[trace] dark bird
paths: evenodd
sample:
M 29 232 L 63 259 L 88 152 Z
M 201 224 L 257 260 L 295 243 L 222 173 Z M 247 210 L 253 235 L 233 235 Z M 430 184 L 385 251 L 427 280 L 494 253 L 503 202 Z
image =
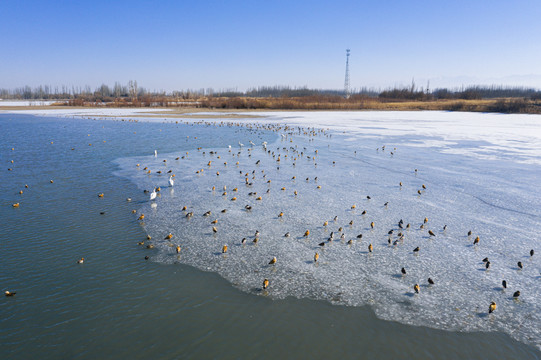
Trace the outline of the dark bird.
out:
M 350 245 L 353 243 L 353 240 L 349 239 L 351 240 L 348 240 L 347 244 Z
M 487 270 L 489 269 L 490 265 L 490 261 L 487 261 L 485 266 Z
M 421 247 L 417 247 L 412 251 L 415 252 L 419 252 L 420 248 Z
M 428 232 L 430 236 L 435 236 L 435 233 L 433 231 L 429 230 Z
M 290 237 L 290 233 L 288 232 L 283 236 L 286 237 Z
M 415 283 L 414 288 L 415 293 L 419 293 L 420 292 L 420 288 L 418 284 L 416 284 Z
M 487 262 L 489 261 L 488 257 L 485 257 L 482 261 L 486 263 Z
M 430 285 L 434 285 L 435 284 L 433 280 L 430 278 L 428 278 L 428 282 Z
M 277 258 L 275 257 L 274 257 L 270 260 L 269 264 L 271 265 L 276 263 L 277 262 Z
M 478 244 L 480 239 L 479 240 L 479 236 L 477 236 L 474 240 L 473 244 L 475 245 Z
M 402 266 L 401 273 L 404 275 L 406 275 L 406 269 L 403 267 Z
M 507 288 L 507 284 L 506 280 L 503 280 L 502 282 L 502 286 L 505 290 Z
M 374 245 L 370 244 L 369 243 L 368 250 L 370 253 L 373 252 L 373 246 Z
M 534 251 L 532 248 L 530 251 L 530 256 L 533 256 L 534 255 Z
M 471 236 L 472 235 L 472 231 L 470 229 L 468 232 L 468 236 Z
M 322 242 L 317 245 L 321 246 L 325 246 L 325 242 Z
M 5 296 L 8 297 L 14 296 L 16 293 L 17 292 L 11 292 L 6 290 L 5 292 Z
M 361 234 L 360 234 L 356 236 L 358 237 L 356 238 L 361 239 L 363 235 Z
M 517 264 L 517 266 L 521 269 L 523 269 L 523 266 L 521 262 L 519 261 Z
M 367 199 L 371 199 L 371 197 L 370 196 L 366 196 Z
M 520 291 L 516 291 L 513 295 L 513 298 L 518 298 L 520 295 Z

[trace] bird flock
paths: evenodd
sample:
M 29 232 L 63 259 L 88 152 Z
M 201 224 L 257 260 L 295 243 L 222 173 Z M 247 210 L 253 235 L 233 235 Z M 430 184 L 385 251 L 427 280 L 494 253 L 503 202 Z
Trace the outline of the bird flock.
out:
M 519 274 L 534 267 L 535 249 L 523 249 L 522 255 L 502 262 L 500 256 L 493 259 L 490 236 L 453 220 L 445 221 L 445 210 L 435 214 L 427 211 L 438 207 L 425 205 L 446 200 L 436 198 L 438 184 L 425 182 L 421 165 L 405 171 L 374 172 L 382 178 L 374 178 L 370 170 L 377 160 L 391 169 L 401 155 L 400 148 L 382 145 L 374 149 L 341 147 L 332 141 L 333 133 L 325 129 L 262 123 L 201 121 L 190 124 L 206 128 L 235 127 L 242 138 L 236 145 L 213 148 L 199 147 L 177 154 L 158 155 L 158 150 L 130 165 L 135 177 L 150 186 L 145 190 L 148 206 L 131 210 L 136 219 L 148 232 L 147 238 L 136 242 L 142 248 L 173 256 L 174 260 L 221 272 L 231 267 L 236 274 L 226 273 L 236 285 L 250 283 L 253 291 L 271 296 L 293 287 L 310 296 L 322 288 L 322 273 L 336 281 L 336 288 L 327 295 L 332 300 L 347 302 L 347 293 L 339 287 L 357 287 L 360 294 L 375 283 L 385 288 L 387 283 L 398 296 L 414 299 L 436 293 L 438 288 L 450 287 L 448 268 L 438 269 L 440 263 L 452 263 L 458 279 L 462 273 L 482 271 L 485 280 L 496 281 L 502 286 L 483 293 L 484 300 L 471 310 L 497 315 L 501 300 L 519 302 L 528 291 L 519 281 L 499 276 L 503 267 Z M 458 249 L 457 256 L 441 260 L 439 249 Z M 276 143 L 262 137 L 269 132 L 279 134 Z M 7 290 L 5 296 L 13 296 L 16 292 Z M 198 138 L 186 136 L 187 143 Z M 368 295 L 363 302 L 373 303 Z M 21 204 L 17 201 L 11 207 L 18 208 Z M 511 291 L 508 297 L 500 296 L 507 291 Z M 157 221 L 162 215 L 168 221 Z M 107 195 L 100 191 L 99 199 Z M 82 256 L 76 263 L 83 264 Z

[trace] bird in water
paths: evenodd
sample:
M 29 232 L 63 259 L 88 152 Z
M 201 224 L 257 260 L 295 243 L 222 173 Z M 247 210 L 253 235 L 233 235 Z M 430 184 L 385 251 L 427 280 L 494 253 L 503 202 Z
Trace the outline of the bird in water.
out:
M 154 151 L 154 156 L 157 157 L 157 150 Z
M 222 253 L 227 253 L 228 246 L 227 245 L 223 245 L 222 249 Z
M 150 200 L 154 200 L 156 198 L 157 194 L 156 189 L 154 188 L 150 195 Z
M 139 220 L 143 220 L 145 216 L 144 214 L 141 214 L 138 219 Z
M 420 291 L 420 287 L 417 283 L 416 285 L 415 283 L 414 288 L 415 293 L 417 293 L 417 295 Z
M 491 313 L 495 311 L 497 307 L 496 303 L 493 300 L 489 306 L 489 313 Z
M 174 184 L 174 180 L 172 176 L 170 176 L 168 181 L 170 186 L 172 187 Z
M 268 279 L 264 279 L 263 284 L 263 289 L 267 289 L 267 288 L 269 285 L 269 281 Z
M 269 265 L 272 265 L 276 263 L 277 262 L 277 258 L 275 257 L 274 257 L 270 260 Z
M 79 264 L 83 264 L 84 262 L 84 257 L 80 258 L 82 259 L 77 260 L 78 265 Z
M 181 248 L 178 244 L 176 247 L 176 253 L 179 254 L 181 250 Z
M 6 290 L 5 292 L 5 296 L 8 297 L 14 296 L 16 293 L 17 292 L 13 292 Z
M 164 240 L 168 240 L 172 238 L 173 237 L 172 233 L 169 233 L 164 239 Z

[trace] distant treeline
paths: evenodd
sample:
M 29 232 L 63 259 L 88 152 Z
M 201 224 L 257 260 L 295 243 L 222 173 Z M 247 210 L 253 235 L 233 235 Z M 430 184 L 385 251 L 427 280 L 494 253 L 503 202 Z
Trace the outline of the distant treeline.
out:
M 379 90 L 364 88 L 352 91 L 347 98 L 343 90 L 311 89 L 306 87 L 292 88 L 287 86 L 259 87 L 245 91 L 204 89 L 175 91 L 151 91 L 139 86 L 136 81 L 129 81 L 127 85 L 116 83 L 111 87 L 104 84 L 93 90 L 89 86 L 81 87 L 62 87 L 40 86 L 33 88 L 29 86 L 12 89 L 0 89 L 0 99 L 21 100 L 46 100 L 59 101 L 54 105 L 114 107 L 195 107 L 213 109 L 280 109 L 347 110 L 372 109 L 377 110 L 428 110 L 481 111 L 516 113 L 541 113 L 541 91 L 533 88 L 496 86 L 475 86 L 458 89 L 449 89 L 441 88 L 430 91 L 416 88 L 414 82 L 410 87 Z
M 203 98 L 235 98 L 239 97 L 254 98 L 294 98 L 320 96 L 329 96 L 344 97 L 344 90 L 322 89 L 312 89 L 305 87 L 273 86 L 266 86 L 248 89 L 247 91 L 203 89 L 194 90 L 164 91 L 149 90 L 138 86 L 137 81 L 130 81 L 125 86 L 117 82 L 112 87 L 104 84 L 92 90 L 89 85 L 84 87 L 70 86 L 54 86 L 42 85 L 35 87 L 26 86 L 12 89 L 0 89 L 0 99 L 21 100 L 70 100 L 81 99 L 86 102 L 105 102 L 124 101 L 131 102 L 141 98 L 152 99 L 158 98 L 176 102 L 180 100 L 195 100 Z M 355 89 L 351 92 L 351 96 L 359 95 L 377 98 L 384 100 L 413 100 L 420 101 L 446 99 L 460 99 L 469 100 L 507 98 L 522 98 L 536 100 L 541 99 L 541 90 L 523 87 L 489 86 L 474 86 L 458 89 L 437 88 L 431 91 L 418 90 L 413 83 L 410 87 L 395 88 L 383 90 L 368 88 Z

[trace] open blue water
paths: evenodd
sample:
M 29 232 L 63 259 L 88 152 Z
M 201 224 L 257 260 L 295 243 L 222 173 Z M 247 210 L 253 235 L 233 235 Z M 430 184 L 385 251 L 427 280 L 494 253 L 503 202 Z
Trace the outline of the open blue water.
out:
M 313 137 L 292 130 L 275 132 L 257 128 L 197 124 L 45 118 L 0 114 L 0 155 L 5 167 L 0 173 L 3 227 L 0 243 L 0 281 L 3 290 L 17 290 L 17 295 L 0 301 L 2 350 L 10 358 L 181 357 L 250 358 L 286 356 L 461 358 L 539 358 L 539 263 L 538 253 L 530 259 L 529 250 L 538 244 L 535 234 L 540 224 L 541 201 L 534 188 L 540 169 L 534 165 L 478 160 L 400 145 L 413 139 L 392 138 L 351 140 L 342 135 L 317 132 Z M 388 231 L 393 228 L 392 241 L 397 240 L 399 219 L 412 225 L 396 245 L 388 245 Z M 144 191 L 156 186 L 163 187 L 157 199 L 151 203 Z M 489 301 L 496 301 L 499 307 L 493 315 L 487 313 Z M 175 174 L 175 187 L 167 187 L 168 170 Z M 488 272 L 481 260 L 487 255 L 492 263 Z M 270 279 L 269 289 L 261 290 L 263 278 Z M 501 291 L 501 279 L 507 279 L 509 289 Z M 511 298 L 515 290 L 522 291 L 518 301 Z M 476 235 L 481 237 L 479 246 L 471 246 Z M 275 266 L 267 264 L 274 255 L 279 260 Z M 255 230 L 261 232 L 257 244 L 253 243 Z M 413 292 L 415 282 L 421 286 L 420 295 Z M 312 260 L 316 251 L 321 256 L 317 264 Z M 516 269 L 517 260 L 525 264 L 522 270 Z M 427 278 L 435 279 L 436 284 L 428 287 Z M 224 244 L 228 245 L 227 255 L 220 252 Z M 183 248 L 178 256 L 174 248 L 177 244 Z M 335 241 L 326 241 L 334 230 Z M 373 244 L 374 252 L 366 251 L 369 243 Z M 245 185 L 246 172 L 252 185 Z M 418 229 L 426 216 L 425 229 Z M 144 212 L 144 223 L 136 220 Z M 260 143 L 267 141 L 267 153 Z M 75 264 L 83 256 L 85 263 Z

